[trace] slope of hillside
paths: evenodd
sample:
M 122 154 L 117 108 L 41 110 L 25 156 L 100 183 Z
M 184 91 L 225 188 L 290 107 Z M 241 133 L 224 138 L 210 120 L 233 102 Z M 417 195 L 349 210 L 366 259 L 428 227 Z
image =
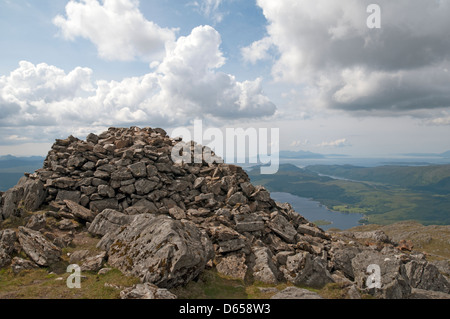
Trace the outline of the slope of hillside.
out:
M 437 168 L 433 166 L 416 175 L 427 176 L 428 180 L 437 183 L 414 187 L 412 180 L 419 177 L 408 177 L 406 168 L 397 175 L 404 177 L 404 182 L 395 183 L 395 168 L 389 168 L 391 175 L 386 172 L 386 179 L 378 178 L 376 182 L 342 180 L 320 175 L 311 168 L 301 169 L 292 165 L 282 165 L 278 173 L 274 175 L 261 175 L 258 170 L 249 171 L 249 175 L 253 183 L 263 185 L 273 192 L 285 192 L 302 197 L 311 198 L 325 205 L 332 210 L 347 213 L 360 213 L 366 216 L 369 223 L 385 225 L 395 223 L 399 221 L 414 220 L 426 225 L 450 225 L 450 192 L 431 192 L 431 185 L 440 185 L 443 189 L 447 186 L 445 178 L 438 181 L 440 177 L 446 177 L 442 171 L 446 171 L 447 166 Z M 327 166 L 320 166 L 320 173 L 327 175 L 344 177 L 350 179 L 360 178 L 362 174 L 338 174 L 342 171 L 353 171 L 370 172 L 374 170 L 349 166 L 340 166 L 335 170 Z M 406 183 L 406 178 L 411 188 L 396 186 L 401 183 Z M 386 182 L 388 178 L 393 183 L 381 183 L 382 180 Z M 437 173 L 441 171 L 441 176 Z M 426 186 L 426 191 L 422 190 Z
M 404 187 L 414 190 L 428 191 L 440 194 L 446 194 L 450 192 L 450 165 L 411 166 L 385 166 L 369 168 L 348 165 L 338 166 L 325 166 L 317 165 L 315 166 L 308 166 L 307 169 L 317 173 L 360 181 L 374 182 Z

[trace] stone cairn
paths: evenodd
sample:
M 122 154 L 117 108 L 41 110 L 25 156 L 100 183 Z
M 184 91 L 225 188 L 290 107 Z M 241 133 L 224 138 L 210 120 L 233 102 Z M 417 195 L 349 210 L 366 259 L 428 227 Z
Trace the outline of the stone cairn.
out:
M 359 296 L 360 291 L 369 292 L 366 281 L 367 262 L 377 263 L 391 272 L 384 283 L 388 289 L 378 289 L 375 293 L 386 298 L 404 298 L 410 295 L 412 286 L 408 269 L 420 271 L 433 266 L 421 258 L 404 257 L 387 238 L 378 250 L 359 243 L 352 235 L 332 236 L 307 221 L 288 204 L 276 203 L 264 187 L 252 185 L 247 174 L 241 167 L 224 164 L 176 164 L 171 159 L 172 148 L 182 140 L 170 138 L 163 129 L 111 128 L 100 135 L 90 134 L 85 141 L 72 137 L 56 141 L 45 160 L 43 168 L 22 178 L 18 185 L 0 196 L 0 220 L 22 215 L 24 211 L 48 210 L 44 216 L 32 217 L 27 227 L 20 227 L 18 231 L 8 230 L 0 231 L 0 268 L 12 263 L 13 269 L 47 266 L 61 258 L 61 247 L 71 241 L 40 234 L 38 225 L 50 217 L 60 219 L 60 229 L 71 229 L 72 221 L 80 222 L 90 234 L 102 238 L 97 246 L 105 252 L 101 255 L 86 257 L 82 269 L 97 272 L 105 263 L 142 280 L 144 287 L 171 288 L 186 284 L 197 277 L 207 268 L 214 268 L 220 273 L 229 277 L 272 284 L 284 282 L 313 287 L 322 287 L 329 283 L 340 283 L 348 289 L 350 296 Z M 17 241 L 31 260 L 12 258 Z M 446 281 L 440 287 L 422 288 L 448 293 L 450 287 Z M 368 234 L 380 242 L 379 234 Z M 150 293 L 148 289 L 144 294 L 155 296 L 156 290 Z M 387 260 L 395 254 L 403 256 Z

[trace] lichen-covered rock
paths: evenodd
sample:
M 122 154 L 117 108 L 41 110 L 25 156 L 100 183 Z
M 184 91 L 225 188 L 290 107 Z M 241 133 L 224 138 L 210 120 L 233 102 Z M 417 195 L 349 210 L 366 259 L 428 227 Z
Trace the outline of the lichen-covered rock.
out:
M 301 252 L 295 255 L 287 257 L 286 265 L 281 267 L 282 270 L 286 279 L 296 285 L 303 285 L 308 287 L 321 288 L 325 286 L 326 284 L 334 282 L 332 277 L 327 268 L 326 262 L 319 257 L 315 257 L 308 252 Z
M 166 216 L 154 216 L 145 214 L 137 216 L 132 223 L 122 229 L 117 230 L 111 237 L 115 239 L 108 249 L 108 263 L 124 272 L 141 278 L 143 282 L 153 283 L 159 287 L 170 288 L 186 284 L 200 274 L 204 269 L 207 263 L 213 256 L 212 244 L 205 234 L 199 231 L 193 223 L 176 221 Z
M 11 254 L 13 253 L 14 249 L 14 245 L 17 240 L 17 237 L 15 231 L 7 229 L 8 230 L 4 230 L 0 231 L 0 268 L 2 268 L 8 265 L 11 261 Z
M 292 224 L 290 224 L 288 220 L 280 214 L 276 214 L 268 224 L 269 227 L 278 235 L 287 242 L 290 243 L 294 243 L 295 241 L 295 236 L 297 235 L 297 231 L 295 229 Z
M 98 236 L 103 236 L 109 233 L 112 233 L 119 228 L 125 225 L 129 224 L 133 221 L 135 217 L 133 216 L 126 215 L 111 209 L 107 209 L 95 217 L 94 221 L 91 224 L 88 230 L 91 235 Z
M 272 254 L 270 250 L 264 246 L 260 248 L 255 248 L 253 252 L 255 256 L 255 264 L 253 268 L 253 275 L 254 279 L 260 282 L 267 284 L 278 284 L 279 272 L 277 268 L 272 259 Z
M 59 248 L 49 241 L 40 233 L 24 227 L 19 227 L 18 239 L 23 250 L 34 262 L 40 266 L 49 266 L 59 261 L 61 254 L 61 249 Z
M 45 228 L 46 224 L 46 219 L 44 215 L 40 214 L 38 215 L 32 215 L 26 225 L 26 227 L 33 230 L 38 231 L 41 229 Z
M 377 251 L 371 250 L 364 250 L 352 260 L 353 271 L 358 289 L 368 292 L 384 299 L 404 299 L 408 298 L 411 292 L 411 288 L 405 267 L 401 260 L 392 255 L 383 254 Z M 381 284 L 380 288 L 376 288 L 368 289 L 367 284 L 367 280 L 371 274 L 368 273 L 368 269 L 370 265 L 375 265 L 379 267 L 381 272 L 380 275 Z
M 437 267 L 430 263 L 426 261 L 419 261 L 413 260 L 405 265 L 406 275 L 412 288 L 416 288 L 424 290 L 428 290 L 446 293 L 449 294 L 450 292 L 450 285 L 445 278 L 439 271 Z
M 34 262 L 17 257 L 14 257 L 11 264 L 11 268 L 14 274 L 18 274 L 23 271 L 38 268 L 38 264 L 37 266 Z
M 305 289 L 294 287 L 289 287 L 274 295 L 271 299 L 278 299 L 287 300 L 298 299 L 302 300 L 311 299 L 324 299 L 319 295 L 311 291 Z
M 156 286 L 149 283 L 139 284 L 134 286 L 134 287 L 123 290 L 120 294 L 121 299 L 153 300 L 170 300 L 177 299 L 177 296 L 172 293 L 166 289 L 161 289 Z
M 231 278 L 243 280 L 245 279 L 247 273 L 248 267 L 246 264 L 245 254 L 231 254 L 221 259 L 222 260 L 217 264 L 216 268 L 219 273 L 228 277 Z
M 84 207 L 70 200 L 64 200 L 64 201 L 66 205 L 74 216 L 79 219 L 86 222 L 91 222 L 95 219 L 95 214 L 91 211 Z

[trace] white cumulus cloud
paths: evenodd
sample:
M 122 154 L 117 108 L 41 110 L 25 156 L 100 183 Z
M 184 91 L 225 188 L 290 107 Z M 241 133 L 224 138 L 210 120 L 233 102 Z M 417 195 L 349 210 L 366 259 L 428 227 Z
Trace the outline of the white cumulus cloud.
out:
M 334 141 L 328 142 L 323 142 L 320 144 L 316 146 L 318 147 L 334 147 L 339 148 L 343 147 L 350 146 L 350 145 L 347 139 L 345 138 L 341 139 L 339 139 Z
M 278 81 L 297 85 L 298 90 L 304 92 L 304 104 L 313 107 L 322 106 L 350 111 L 385 111 L 407 113 L 413 110 L 450 107 L 450 72 L 450 39 L 447 34 L 450 27 L 450 1 L 410 0 L 380 0 L 376 2 L 381 8 L 382 29 L 370 29 L 367 25 L 368 14 L 367 9 L 372 0 L 344 0 L 340 1 L 318 0 L 285 0 L 281 1 L 257 0 L 268 22 L 267 31 L 268 37 L 255 42 L 242 50 L 244 58 L 253 63 L 261 59 L 266 59 L 271 49 L 270 43 L 276 48 L 276 60 L 272 69 L 273 78 Z
M 92 81 L 91 76 L 93 71 L 86 68 L 77 68 L 68 73 L 54 66 L 43 64 L 36 65 L 25 61 L 20 62 L 19 67 L 8 75 L 0 77 L 0 126 L 4 128 L 31 126 L 46 126 L 56 128 L 60 131 L 73 131 L 75 126 L 79 132 L 90 131 L 85 127 L 98 127 L 126 125 L 165 126 L 184 125 L 196 118 L 206 118 L 218 120 L 226 118 L 259 118 L 273 115 L 277 108 L 262 91 L 261 79 L 239 82 L 233 76 L 217 70 L 226 62 L 220 49 L 221 41 L 220 34 L 211 26 L 202 26 L 193 29 L 190 35 L 182 37 L 167 47 L 163 60 L 154 70 L 142 76 L 125 78 L 120 81 Z M 48 134 L 54 134 L 54 130 L 48 130 Z
M 164 55 L 166 44 L 175 41 L 175 30 L 163 28 L 145 18 L 139 9 L 139 0 L 104 0 L 100 2 L 96 0 L 70 0 L 66 7 L 66 16 L 59 15 L 54 18 L 54 24 L 60 28 L 61 34 L 65 39 L 74 40 L 78 37 L 87 39 L 96 45 L 100 57 L 110 60 L 130 61 L 138 58 L 150 62 L 161 59 Z

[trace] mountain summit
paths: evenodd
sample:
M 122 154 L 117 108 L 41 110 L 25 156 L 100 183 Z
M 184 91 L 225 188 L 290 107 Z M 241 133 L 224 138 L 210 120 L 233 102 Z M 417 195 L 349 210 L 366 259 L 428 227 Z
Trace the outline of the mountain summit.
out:
M 367 293 L 383 298 L 409 298 L 419 291 L 426 296 L 428 290 L 445 295 L 450 292 L 450 286 L 439 270 L 422 255 L 408 253 L 413 249 L 391 241 L 383 232 L 329 234 L 307 221 L 288 204 L 276 203 L 264 187 L 254 186 L 243 169 L 235 165 L 202 163 L 194 164 L 173 163 L 171 155 L 173 148 L 180 140 L 171 139 L 163 129 L 111 128 L 100 135 L 90 134 L 85 141 L 72 137 L 56 141 L 45 160 L 43 168 L 22 178 L 15 187 L 1 194 L 0 219 L 20 218 L 23 226 L 0 230 L 0 267 L 12 267 L 15 271 L 36 267 L 49 267 L 66 258 L 61 249 L 73 244 L 74 238 L 94 236 L 98 238 L 97 247 L 103 253 L 92 255 L 82 250 L 72 253 L 71 261 L 78 261 L 83 271 L 104 271 L 104 265 L 120 270 L 124 274 L 139 278 L 143 283 L 122 291 L 122 298 L 175 297 L 166 290 L 186 285 L 211 267 L 221 274 L 248 282 L 260 282 L 273 285 L 284 282 L 310 287 L 321 287 L 333 283 L 338 283 L 349 297 L 357 298 Z M 380 288 L 374 289 L 368 283 L 367 271 L 372 264 L 381 268 Z M 191 156 L 196 155 L 193 151 L 198 145 L 191 144 Z

